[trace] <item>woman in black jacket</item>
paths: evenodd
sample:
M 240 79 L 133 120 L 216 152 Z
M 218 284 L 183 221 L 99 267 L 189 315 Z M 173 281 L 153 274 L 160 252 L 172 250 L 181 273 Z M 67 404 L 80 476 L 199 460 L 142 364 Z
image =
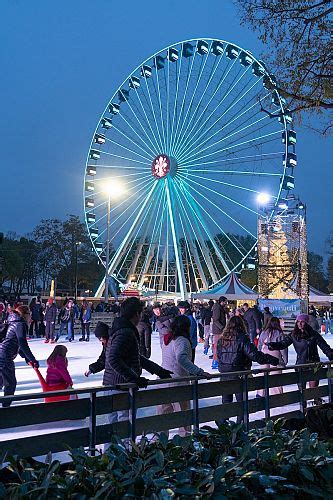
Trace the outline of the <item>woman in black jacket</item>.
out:
M 333 351 L 330 346 L 319 333 L 312 329 L 308 323 L 309 319 L 308 314 L 301 314 L 297 316 L 295 327 L 293 331 L 282 340 L 278 342 L 273 342 L 267 343 L 269 350 L 284 349 L 293 344 L 297 355 L 296 365 L 311 363 L 315 363 L 320 361 L 318 350 L 318 346 L 330 361 L 333 359 Z M 309 381 L 309 387 L 314 388 L 318 386 L 319 381 Z
M 151 343 L 152 327 L 150 321 L 149 314 L 147 308 L 145 308 L 142 313 L 140 321 L 137 326 L 137 329 L 139 333 L 140 350 L 140 354 L 145 357 L 149 359 L 151 355 Z
M 220 338 L 217 343 L 218 368 L 221 373 L 239 371 L 250 370 L 252 362 L 256 362 L 260 364 L 270 364 L 276 366 L 279 361 L 276 357 L 260 352 L 251 341 L 247 333 L 245 323 L 241 316 L 232 316 L 228 322 Z M 222 403 L 231 403 L 233 400 L 233 394 L 222 395 Z M 237 380 L 239 377 L 230 375 L 222 380 Z M 236 393 L 236 401 L 242 401 L 242 393 Z
M 39 365 L 32 353 L 27 343 L 28 325 L 30 318 L 30 314 L 29 307 L 24 305 L 20 305 L 13 309 L 7 318 L 8 326 L 5 339 L 3 341 L 0 345 L 0 389 L 4 386 L 4 396 L 14 395 L 17 381 L 16 381 L 14 360 L 18 354 L 25 359 L 27 363 L 31 362 L 37 369 Z M 3 407 L 8 407 L 11 403 L 11 399 L 2 404 Z

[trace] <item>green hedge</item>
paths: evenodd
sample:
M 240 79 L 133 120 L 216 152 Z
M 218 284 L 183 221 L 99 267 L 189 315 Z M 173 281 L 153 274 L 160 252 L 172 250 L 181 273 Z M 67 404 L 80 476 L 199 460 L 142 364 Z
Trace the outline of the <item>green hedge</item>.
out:
M 268 423 L 264 429 L 245 432 L 240 424 L 228 423 L 217 428 L 202 427 L 199 437 L 184 439 L 177 436 L 169 441 L 164 434 L 152 443 L 145 436 L 128 451 L 119 439 L 114 438 L 108 452 L 91 458 L 81 449 L 71 451 L 73 461 L 69 464 L 62 464 L 48 456 L 46 464 L 14 457 L 4 458 L 8 464 L 0 470 L 0 498 L 19 499 L 52 499 L 125 498 L 150 499 L 189 498 L 217 499 L 232 498 L 272 498 L 276 499 L 317 498 L 333 499 L 333 460 L 331 455 L 333 443 L 318 441 L 317 436 L 306 431 L 289 431 L 282 428 L 282 421 Z

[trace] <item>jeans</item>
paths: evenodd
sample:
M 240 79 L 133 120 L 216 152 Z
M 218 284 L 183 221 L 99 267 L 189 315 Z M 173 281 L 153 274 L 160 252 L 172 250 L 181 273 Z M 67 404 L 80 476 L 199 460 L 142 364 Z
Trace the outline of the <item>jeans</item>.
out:
M 4 359 L 0 359 L 0 389 L 4 388 L 4 396 L 14 395 L 17 383 L 15 373 L 15 366 L 14 361 L 8 361 Z M 3 401 L 2 406 L 5 407 L 9 407 L 11 404 L 11 400 L 4 402 Z
M 41 333 L 40 331 L 41 327 L 41 322 L 36 320 L 32 320 L 29 327 L 29 337 L 33 337 L 33 332 L 34 332 L 36 337 L 39 337 Z
M 70 321 L 67 324 L 67 334 L 66 339 L 69 340 L 74 340 L 74 322 Z
M 83 322 L 81 323 L 82 331 L 82 337 L 84 340 L 86 337 L 88 341 L 90 337 L 90 324 L 89 322 L 85 323 Z
M 111 425 L 120 421 L 129 420 L 129 410 L 119 410 L 117 411 L 111 412 L 111 413 L 107 415 L 108 421 Z M 112 396 L 114 395 L 123 393 L 125 391 L 109 390 L 111 391 L 107 391 L 103 394 L 106 396 Z M 106 452 L 111 444 L 105 442 L 104 447 L 104 452 Z M 125 439 L 124 442 L 125 444 L 128 443 L 128 439 Z

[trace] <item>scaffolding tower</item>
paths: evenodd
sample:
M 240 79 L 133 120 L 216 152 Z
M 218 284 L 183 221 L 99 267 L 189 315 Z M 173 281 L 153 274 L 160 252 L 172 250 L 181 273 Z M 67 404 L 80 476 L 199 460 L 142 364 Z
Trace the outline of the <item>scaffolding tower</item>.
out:
M 261 297 L 272 299 L 288 299 L 297 298 L 308 300 L 309 287 L 308 282 L 306 215 L 305 205 L 298 200 L 288 200 L 288 207 L 283 210 L 264 211 L 258 215 L 258 290 Z

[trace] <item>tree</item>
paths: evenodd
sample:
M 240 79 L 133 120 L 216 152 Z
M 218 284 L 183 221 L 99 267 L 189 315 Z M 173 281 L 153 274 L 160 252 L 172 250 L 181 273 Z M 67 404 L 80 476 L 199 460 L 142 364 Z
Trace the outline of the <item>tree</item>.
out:
M 333 293 L 333 256 L 331 256 L 328 261 L 327 273 L 328 277 L 328 289 L 330 293 Z
M 328 283 L 327 279 L 325 275 L 324 267 L 323 262 L 323 257 L 313 252 L 308 252 L 308 260 L 309 280 L 309 284 L 314 287 L 321 291 L 326 292 Z
M 332 52 L 331 23 L 330 16 L 333 11 L 331 0 L 235 0 L 239 7 L 242 24 L 249 24 L 253 30 L 258 32 L 260 40 L 268 47 L 268 51 L 262 56 L 269 67 L 278 77 L 277 89 L 286 99 L 291 112 L 324 112 L 333 108 L 332 95 Z M 327 120 L 321 129 L 322 134 L 326 134 L 333 125 L 332 121 Z

